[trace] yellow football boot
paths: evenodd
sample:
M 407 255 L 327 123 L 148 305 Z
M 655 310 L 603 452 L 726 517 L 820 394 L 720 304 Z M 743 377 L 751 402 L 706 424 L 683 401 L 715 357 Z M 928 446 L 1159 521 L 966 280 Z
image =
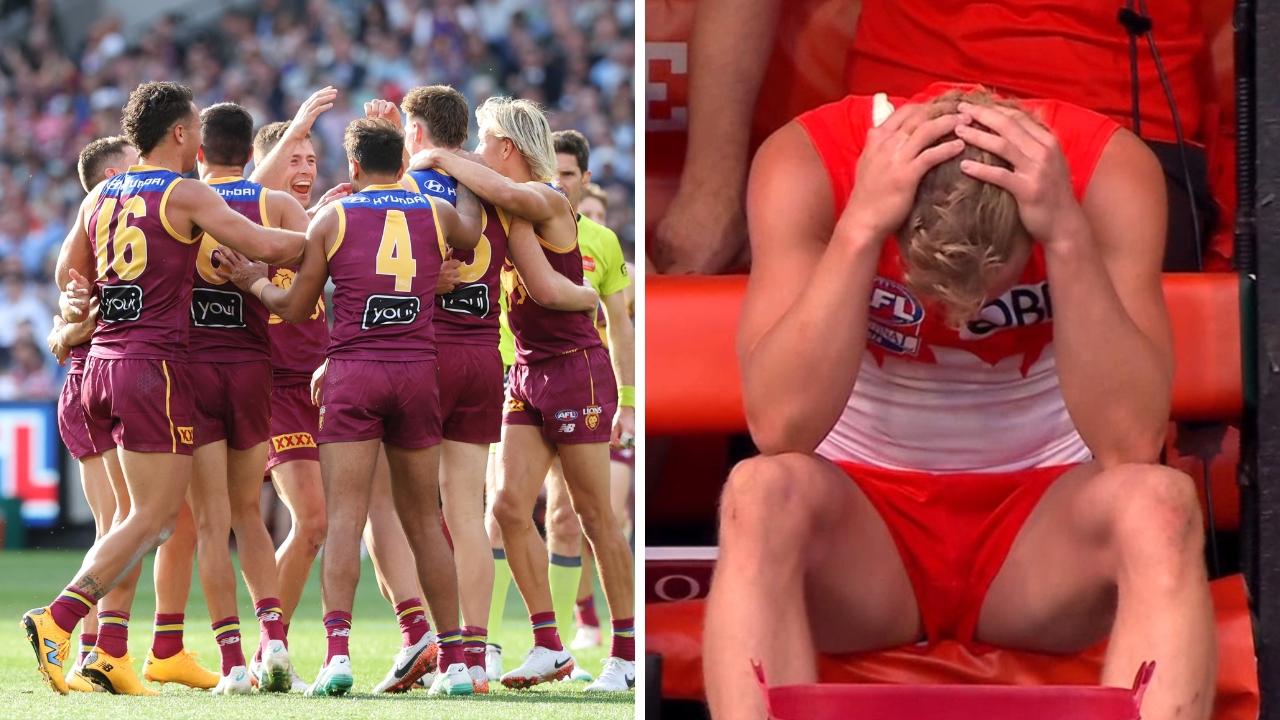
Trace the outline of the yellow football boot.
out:
M 22 618 L 21 622 L 37 659 L 37 668 L 51 688 L 60 694 L 68 694 L 68 687 L 64 674 L 66 670 L 65 663 L 70 654 L 70 633 L 61 629 L 54 621 L 47 606 L 28 611 Z
M 82 675 L 82 668 L 77 665 L 66 677 L 66 680 L 69 690 L 73 692 L 92 692 L 99 691 Z
M 170 657 L 162 659 L 155 657 L 154 653 L 149 652 L 143 667 L 143 676 L 148 681 L 162 683 L 175 683 L 197 689 L 212 689 L 218 684 L 219 676 L 199 665 L 195 654 L 185 649 Z
M 127 654 L 118 658 L 109 655 L 95 647 L 86 659 L 82 673 L 91 684 L 109 693 L 120 695 L 147 696 L 157 696 L 158 692 L 144 686 L 134 670 L 131 657 Z

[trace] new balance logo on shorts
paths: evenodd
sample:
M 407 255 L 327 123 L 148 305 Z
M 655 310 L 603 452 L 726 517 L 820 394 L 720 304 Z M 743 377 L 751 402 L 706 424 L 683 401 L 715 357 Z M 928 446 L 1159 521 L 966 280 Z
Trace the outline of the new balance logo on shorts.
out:
M 193 293 L 191 315 L 193 324 L 200 327 L 219 328 L 245 328 L 243 317 L 243 298 L 239 293 L 205 288 L 194 288 Z
M 101 287 L 100 309 L 101 317 L 104 322 L 112 322 L 131 321 L 139 319 L 143 304 L 143 289 L 137 285 L 105 285 Z
M 410 324 L 416 320 L 420 311 L 420 299 L 415 296 L 372 295 L 367 300 L 366 307 L 362 321 L 362 329 L 367 330 L 376 327 L 397 324 Z
M 315 448 L 317 447 L 313 437 L 310 433 L 302 432 L 274 436 L 271 440 L 273 446 L 273 450 L 277 453 L 300 448 Z

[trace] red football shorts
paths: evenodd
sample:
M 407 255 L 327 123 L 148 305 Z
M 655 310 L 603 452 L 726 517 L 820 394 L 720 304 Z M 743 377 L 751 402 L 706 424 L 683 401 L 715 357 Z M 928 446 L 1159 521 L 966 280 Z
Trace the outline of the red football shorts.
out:
M 940 474 L 882 469 L 838 461 L 837 466 L 850 476 L 876 509 L 893 537 L 914 590 L 925 632 L 930 644 L 947 638 L 981 649 L 973 640 L 987 590 L 999 572 L 1022 526 L 1052 483 L 1074 466 L 1057 466 L 1002 473 Z

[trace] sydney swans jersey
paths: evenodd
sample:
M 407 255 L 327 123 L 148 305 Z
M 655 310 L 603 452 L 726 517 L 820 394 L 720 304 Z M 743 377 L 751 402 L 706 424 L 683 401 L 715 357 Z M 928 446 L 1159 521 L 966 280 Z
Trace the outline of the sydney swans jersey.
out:
M 442 255 L 460 261 L 460 281 L 453 291 L 436 297 L 437 308 L 433 319 L 438 342 L 494 346 L 499 342 L 500 278 L 504 262 L 507 257 L 509 220 L 502 211 L 481 200 L 481 237 L 477 246 L 471 250 L 452 249 L 440 238 Z M 406 175 L 410 184 L 423 194 L 445 200 L 456 206 L 457 184 L 455 179 L 439 170 L 410 171 Z
M 845 411 L 816 451 L 823 457 L 888 468 L 943 472 L 1000 472 L 1086 461 L 1091 455 L 1071 421 L 1058 383 L 1053 346 L 1053 309 L 1042 246 L 1036 242 L 1030 260 L 1014 287 L 982 309 L 978 318 L 957 331 L 947 325 L 941 311 L 922 301 L 908 288 L 896 237 L 886 238 L 870 296 L 866 352 Z M 800 116 L 800 121 L 827 169 L 838 216 L 847 202 L 867 131 L 872 125 L 872 97 L 852 96 Z M 1101 115 L 1062 102 L 1027 100 L 1022 105 L 1056 134 L 1068 162 L 1075 197 L 1081 199 L 1103 150 L 1118 126 Z M 934 86 L 914 99 L 922 101 L 950 88 Z M 894 97 L 895 107 L 905 101 Z
M 507 295 L 509 325 L 513 335 L 518 363 L 528 364 L 574 351 L 603 345 L 594 325 L 594 313 L 557 311 L 540 306 L 529 297 L 526 289 L 515 268 L 508 259 L 503 275 L 504 289 Z M 578 285 L 582 285 L 584 277 L 581 253 L 577 241 L 571 249 L 560 250 L 538 238 L 539 243 L 549 263 L 554 270 Z
M 179 360 L 187 358 L 194 265 L 199 244 L 175 232 L 164 215 L 170 191 L 182 180 L 180 174 L 158 167 L 136 166 L 103 182 L 88 220 L 87 231 L 97 264 L 96 290 L 100 301 L 100 315 L 92 340 L 92 357 Z
M 329 357 L 398 362 L 435 359 L 436 353 L 432 319 L 436 284 L 442 260 L 440 245 L 443 235 L 434 208 L 438 200 L 402 189 L 399 185 L 372 185 L 336 203 L 338 235 L 328 252 L 329 271 L 335 287 L 333 298 L 334 323 L 328 353 Z
M 195 282 L 192 299 L 189 357 L 192 361 L 236 362 L 269 359 L 268 310 L 256 297 L 239 290 L 235 285 L 218 274 L 213 253 L 222 245 L 206 231 L 202 237 L 195 267 Z M 260 185 L 239 177 L 212 178 L 206 182 L 220 194 L 230 207 L 256 224 L 268 225 L 266 205 L 268 192 Z

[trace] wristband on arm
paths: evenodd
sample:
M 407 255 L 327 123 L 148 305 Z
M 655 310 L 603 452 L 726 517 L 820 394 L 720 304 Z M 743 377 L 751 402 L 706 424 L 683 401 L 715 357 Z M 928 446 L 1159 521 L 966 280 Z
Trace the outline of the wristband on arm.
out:
M 626 407 L 635 408 L 635 387 L 632 385 L 623 385 L 618 387 L 618 403 L 620 407 Z

